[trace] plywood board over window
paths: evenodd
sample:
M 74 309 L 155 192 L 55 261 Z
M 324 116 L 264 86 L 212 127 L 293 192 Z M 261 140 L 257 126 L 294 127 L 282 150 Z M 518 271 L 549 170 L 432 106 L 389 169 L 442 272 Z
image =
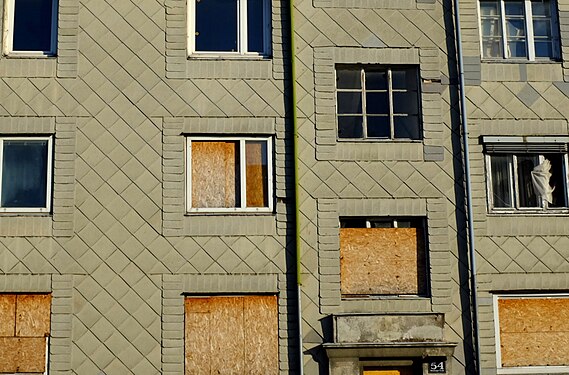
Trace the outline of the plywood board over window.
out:
M 51 295 L 46 294 L 1 294 L 0 299 L 0 373 L 46 373 L 46 341 L 50 334 Z
M 344 296 L 357 295 L 423 295 L 427 293 L 426 259 L 423 230 L 419 228 L 340 228 L 341 265 L 341 291 Z
M 500 346 L 501 367 L 558 366 L 569 366 L 569 298 L 539 297 L 507 297 L 498 299 L 499 340 Z
M 217 296 L 215 297 L 187 297 L 185 304 L 185 355 L 185 374 L 268 374 L 278 374 L 278 309 L 276 296 Z

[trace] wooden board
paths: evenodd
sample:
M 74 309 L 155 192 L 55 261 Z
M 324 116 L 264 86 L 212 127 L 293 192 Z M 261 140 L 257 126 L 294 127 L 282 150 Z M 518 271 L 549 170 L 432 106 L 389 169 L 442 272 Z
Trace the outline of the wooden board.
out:
M 0 336 L 8 337 L 15 336 L 15 329 L 16 323 L 15 319 L 16 313 L 16 294 L 4 294 L 0 296 Z
M 246 147 L 246 195 L 247 207 L 264 207 L 268 206 L 268 184 L 267 173 L 268 173 L 266 157 L 265 142 L 247 142 Z
M 412 294 L 426 294 L 427 288 L 427 275 L 426 258 L 423 233 L 421 229 L 413 228 L 340 228 L 341 264 L 341 291 L 343 295 L 389 295 Z
M 47 294 L 38 294 L 28 295 L 23 294 L 17 295 L 16 306 L 16 336 L 21 337 L 44 337 L 49 336 L 50 332 L 51 306 L 51 295 Z
M 498 299 L 498 305 L 502 366 L 506 367 L 515 366 L 563 366 L 569 365 L 569 299 L 561 298 L 519 298 L 515 299 Z
M 274 375 L 278 374 L 278 331 L 278 309 L 276 296 L 249 296 L 244 298 L 244 320 L 245 354 L 245 374 L 255 374 Z
M 237 142 L 192 141 L 191 146 L 191 175 L 192 207 L 199 208 L 220 208 L 235 207 L 238 201 L 239 181 L 238 174 L 236 170 L 238 166 L 237 160 L 238 150 Z
M 18 372 L 31 373 L 41 373 L 45 372 L 46 353 L 46 338 L 29 338 L 7 337 L 0 337 L 0 373 L 14 373 Z
M 276 296 L 258 296 L 186 298 L 185 342 L 186 356 L 185 375 L 194 374 L 276 374 L 278 370 L 278 312 Z

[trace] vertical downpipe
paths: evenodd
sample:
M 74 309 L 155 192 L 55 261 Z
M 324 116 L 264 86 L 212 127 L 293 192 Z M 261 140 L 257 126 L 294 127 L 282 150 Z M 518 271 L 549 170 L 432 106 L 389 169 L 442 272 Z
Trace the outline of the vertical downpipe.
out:
M 476 374 L 481 375 L 481 368 L 479 334 L 478 306 L 477 291 L 476 268 L 476 257 L 472 202 L 472 192 L 470 171 L 469 152 L 468 140 L 469 136 L 468 127 L 467 107 L 465 94 L 464 71 L 463 55 L 460 20 L 459 0 L 454 0 L 455 25 L 456 29 L 457 49 L 459 76 L 461 113 L 461 120 L 463 129 L 462 142 L 463 140 L 464 162 L 467 206 L 468 225 L 469 250 L 471 274 L 471 293 L 473 320 L 472 324 L 473 328 L 473 338 L 475 342 Z

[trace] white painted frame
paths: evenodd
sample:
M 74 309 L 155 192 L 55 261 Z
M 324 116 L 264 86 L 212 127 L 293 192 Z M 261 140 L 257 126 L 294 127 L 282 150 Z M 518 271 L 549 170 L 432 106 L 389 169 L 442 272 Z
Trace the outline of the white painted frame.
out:
M 186 213 L 269 213 L 273 212 L 274 203 L 273 180 L 273 152 L 272 137 L 268 136 L 262 137 L 195 137 L 187 136 L 185 143 L 185 168 L 186 172 L 185 187 Z M 191 206 L 192 198 L 192 189 L 191 182 L 192 178 L 191 157 L 192 150 L 191 145 L 192 141 L 232 141 L 239 142 L 239 158 L 240 190 L 241 196 L 240 207 L 196 208 Z M 246 167 L 245 146 L 247 141 L 261 142 L 265 142 L 267 149 L 267 173 L 268 207 L 246 207 Z
M 563 156 L 562 175 L 564 175 L 565 189 L 565 202 L 568 207 L 549 208 L 541 202 L 539 207 L 520 207 L 519 200 L 517 165 L 517 155 L 512 153 L 505 153 L 501 154 L 485 154 L 486 168 L 486 173 L 487 201 L 489 212 L 500 213 L 516 212 L 537 213 L 564 213 L 569 211 L 569 158 L 567 153 L 557 153 Z M 510 192 L 513 204 L 512 207 L 494 207 L 493 196 L 491 159 L 492 155 L 498 155 L 509 156 L 508 165 L 508 175 L 510 182 Z M 537 154 L 539 158 L 541 164 L 545 159 L 544 154 Z
M 34 137 L 4 137 L 0 138 L 0 198 L 2 195 L 2 185 L 3 161 L 4 141 L 47 141 L 47 165 L 46 188 L 46 207 L 0 207 L 0 213 L 49 213 L 51 210 L 52 190 L 53 180 L 53 136 L 36 136 Z
M 264 27 L 263 44 L 263 53 L 251 52 L 248 51 L 247 30 L 247 0 L 237 0 L 237 22 L 238 32 L 237 51 L 197 51 L 195 42 L 196 26 L 196 0 L 187 0 L 187 42 L 188 54 L 191 58 L 193 56 L 206 57 L 222 57 L 226 58 L 237 57 L 266 57 L 270 55 L 271 51 L 271 35 L 272 31 L 271 8 L 271 0 L 263 0 L 263 23 Z
M 556 59 L 560 59 L 559 29 L 557 5 L 555 0 L 551 0 L 550 4 L 552 36 L 551 40 L 552 46 L 553 56 L 549 57 L 542 57 L 536 58 L 535 53 L 533 26 L 533 16 L 531 6 L 531 0 L 524 0 L 524 16 L 526 36 L 526 45 L 527 57 L 508 57 L 507 36 L 505 10 L 505 0 L 497 0 L 499 3 L 501 27 L 502 49 L 502 57 L 499 59 L 512 60 L 525 60 L 530 61 Z M 477 5 L 480 41 L 480 55 L 483 60 L 489 60 L 498 59 L 493 57 L 484 57 L 483 55 L 482 20 L 480 6 L 480 0 L 478 0 Z
M 3 36 L 4 54 L 10 56 L 48 57 L 55 56 L 57 52 L 57 36 L 58 32 L 57 28 L 58 22 L 58 6 L 59 0 L 52 0 L 52 11 L 51 38 L 50 49 L 46 51 L 13 51 L 13 44 L 14 20 L 15 0 L 5 0 L 4 5 L 4 25 Z
M 562 373 L 569 373 L 569 366 L 538 366 L 502 367 L 501 353 L 500 330 L 498 304 L 498 299 L 519 299 L 523 298 L 527 299 L 534 298 L 545 298 L 552 299 L 569 298 L 569 294 L 540 293 L 542 294 L 493 294 L 493 307 L 494 323 L 496 362 L 497 374 L 539 374 Z

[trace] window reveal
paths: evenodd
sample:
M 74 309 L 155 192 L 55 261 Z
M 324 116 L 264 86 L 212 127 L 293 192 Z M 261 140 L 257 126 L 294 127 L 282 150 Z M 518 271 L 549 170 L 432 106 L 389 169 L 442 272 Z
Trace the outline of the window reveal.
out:
M 516 58 L 532 60 L 543 58 L 559 58 L 558 28 L 555 15 L 556 11 L 554 2 L 547 0 L 496 0 L 490 1 L 484 0 L 479 2 L 480 6 L 480 21 L 483 58 Z
M 37 53 L 47 55 L 53 55 L 56 51 L 57 0 L 9 0 L 7 3 L 8 10 L 7 14 L 8 20 L 8 53 Z
M 249 138 L 245 139 L 227 138 L 211 139 L 188 137 L 188 211 L 270 211 L 272 207 L 272 185 L 271 144 L 268 138 Z
M 373 66 L 359 67 L 341 66 L 336 68 L 338 137 L 344 139 L 421 139 L 418 79 L 418 72 L 416 67 L 379 67 Z

